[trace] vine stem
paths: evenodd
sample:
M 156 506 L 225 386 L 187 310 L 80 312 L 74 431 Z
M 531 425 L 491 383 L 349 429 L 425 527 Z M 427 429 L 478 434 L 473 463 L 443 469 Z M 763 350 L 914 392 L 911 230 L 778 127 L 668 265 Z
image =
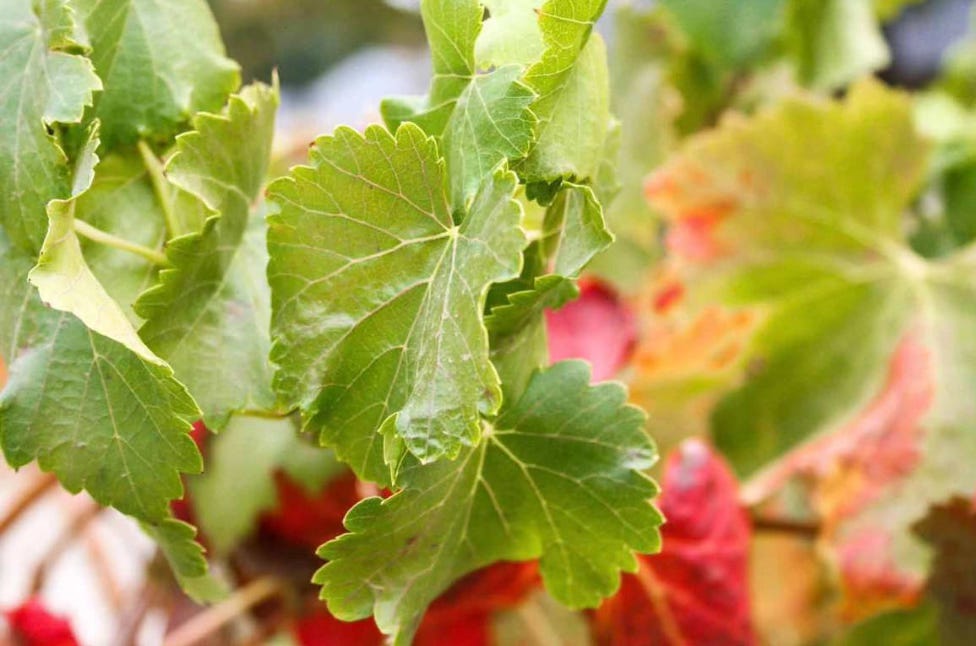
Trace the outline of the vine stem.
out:
M 282 582 L 273 577 L 263 577 L 253 581 L 223 601 L 194 616 L 178 627 L 166 637 L 163 646 L 191 646 L 214 632 L 233 619 L 259 603 L 283 592 Z
M 810 539 L 815 539 L 818 535 L 820 531 L 820 527 L 817 523 L 790 519 L 753 513 L 751 519 L 753 530 L 761 532 L 774 532 L 790 534 Z
M 164 253 L 124 239 L 101 230 L 81 220 L 74 219 L 74 228 L 76 233 L 94 242 L 138 255 L 157 265 L 166 266 L 170 264 Z
M 37 473 L 23 490 L 17 494 L 17 497 L 0 518 L 0 535 L 4 532 L 28 509 L 40 498 L 57 484 L 56 477 L 50 473 Z
M 82 508 L 75 512 L 56 540 L 44 554 L 39 566 L 35 572 L 31 585 L 31 594 L 36 594 L 43 588 L 48 575 L 64 553 L 95 518 L 103 511 L 102 507 L 93 501 L 90 501 Z
M 145 167 L 149 175 L 154 191 L 163 213 L 169 238 L 175 237 L 182 233 L 174 212 L 171 198 L 168 192 L 169 185 L 165 176 L 162 163 L 144 140 L 140 140 L 137 145 Z

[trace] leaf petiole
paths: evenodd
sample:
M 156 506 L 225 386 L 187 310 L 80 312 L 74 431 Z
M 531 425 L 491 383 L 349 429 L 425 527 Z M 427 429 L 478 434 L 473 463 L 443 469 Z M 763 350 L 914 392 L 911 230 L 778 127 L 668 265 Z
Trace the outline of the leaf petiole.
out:
M 153 186 L 154 191 L 163 213 L 169 238 L 175 237 L 183 233 L 174 212 L 171 197 L 168 191 L 169 184 L 165 176 L 162 163 L 144 140 L 140 140 L 137 146 Z
M 74 231 L 79 235 L 100 244 L 138 255 L 157 265 L 166 266 L 170 264 L 168 259 L 162 251 L 155 250 L 121 238 L 101 230 L 81 220 L 74 219 Z

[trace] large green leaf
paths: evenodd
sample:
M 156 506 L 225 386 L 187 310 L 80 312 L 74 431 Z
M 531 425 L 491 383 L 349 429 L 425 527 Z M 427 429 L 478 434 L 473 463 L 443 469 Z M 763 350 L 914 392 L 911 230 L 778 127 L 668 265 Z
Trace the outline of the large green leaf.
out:
M 102 142 L 107 148 L 141 139 L 163 139 L 173 134 L 197 111 L 217 111 L 239 84 L 238 66 L 226 57 L 216 24 L 205 0 L 74 0 L 72 4 L 83 19 L 92 46 L 91 59 L 104 84 L 104 92 L 97 98 L 94 115 L 102 121 Z
M 82 49 L 71 11 L 64 0 L 39 3 L 28 0 L 6 0 L 0 15 L 0 78 L 4 79 L 0 93 L 0 185 L 0 222 L 13 242 L 24 250 L 33 252 L 40 248 L 47 228 L 46 205 L 52 199 L 70 197 L 72 174 L 69 161 L 56 136 L 49 133 L 47 127 L 80 121 L 86 106 L 91 104 L 93 92 L 102 88 L 89 60 L 76 53 Z
M 511 198 L 517 185 L 513 173 L 498 169 L 486 180 L 459 224 L 455 224 L 448 205 L 444 167 L 436 146 L 415 124 L 401 125 L 395 137 L 381 127 L 369 127 L 364 136 L 344 127 L 318 140 L 311 154 L 312 166 L 298 168 L 269 188 L 269 195 L 280 211 L 269 219 L 269 277 L 272 290 L 272 360 L 279 366 L 274 383 L 285 404 L 302 407 L 308 422 L 363 478 L 386 482 L 380 426 L 387 430 L 388 449 L 397 449 L 400 436 L 409 450 L 424 461 L 453 456 L 480 437 L 479 413 L 490 414 L 501 404 L 499 380 L 488 358 L 487 334 L 481 320 L 488 285 L 517 276 L 525 240 L 519 226 L 521 210 Z
M 928 147 L 914 131 L 908 97 L 871 83 L 856 86 L 843 103 L 796 98 L 751 119 L 728 119 L 719 130 L 694 138 L 650 183 L 651 196 L 679 228 L 693 223 L 715 253 L 706 261 L 684 258 L 682 273 L 689 303 L 711 302 L 751 312 L 758 324 L 742 359 L 741 382 L 712 413 L 716 441 L 742 473 L 753 473 L 796 448 L 804 447 L 768 469 L 750 489 L 769 491 L 788 474 L 803 473 L 825 483 L 817 492 L 827 540 L 846 556 L 843 567 L 859 571 L 864 563 L 893 580 L 917 581 L 924 575 L 925 555 L 906 529 L 933 503 L 954 495 L 971 495 L 976 482 L 967 460 L 976 450 L 974 383 L 976 379 L 976 252 L 970 247 L 931 261 L 914 254 L 906 237 L 904 211 L 925 177 Z
M 71 314 L 46 308 L 25 278 L 32 262 L 0 238 L 0 313 L 0 350 L 10 370 L 9 381 L 0 395 L 0 441 L 7 461 L 16 468 L 36 459 L 43 470 L 52 471 L 69 491 L 87 490 L 97 501 L 149 522 L 159 522 L 168 516 L 168 501 L 182 496 L 180 473 L 200 471 L 201 458 L 189 434 L 191 422 L 199 417 L 198 408 L 168 367 L 149 361 L 119 343 L 90 330 Z
M 633 551 L 650 552 L 658 550 L 660 515 L 649 502 L 657 488 L 642 472 L 653 464 L 656 454 L 643 429 L 644 415 L 626 402 L 626 393 L 617 383 L 589 387 L 589 369 L 581 362 L 564 362 L 536 375 L 517 405 L 487 427 L 481 445 L 465 449 L 457 459 L 424 466 L 413 461 L 401 472 L 405 488 L 389 499 L 367 498 L 349 512 L 345 521 L 350 533 L 324 545 L 319 554 L 329 561 L 315 576 L 333 614 L 345 620 L 358 619 L 374 613 L 378 626 L 398 644 L 408 644 L 427 605 L 461 575 L 495 561 L 539 558 L 544 583 L 554 598 L 574 608 L 592 606 L 617 589 L 620 572 L 636 569 Z
M 224 114 L 200 113 L 194 120 L 195 130 L 178 137 L 176 152 L 166 167 L 169 181 L 204 204 L 211 214 L 200 231 L 171 240 L 166 251 L 173 268 L 161 271 L 159 283 L 140 297 L 134 308 L 146 321 L 139 332 L 145 343 L 170 363 L 180 378 L 197 397 L 210 428 L 222 428 L 231 412 L 247 409 L 268 410 L 274 408 L 274 397 L 270 390 L 271 368 L 267 360 L 269 348 L 270 295 L 264 275 L 266 260 L 263 218 L 257 215 L 249 232 L 248 225 L 268 167 L 278 90 L 262 85 L 251 85 L 232 97 Z

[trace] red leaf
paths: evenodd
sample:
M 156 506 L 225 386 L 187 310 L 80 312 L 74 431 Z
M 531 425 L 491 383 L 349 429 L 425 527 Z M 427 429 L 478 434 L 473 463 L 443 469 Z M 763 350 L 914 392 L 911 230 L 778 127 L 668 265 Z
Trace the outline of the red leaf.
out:
M 596 382 L 612 378 L 630 358 L 636 342 L 636 326 L 633 314 L 612 289 L 602 283 L 584 279 L 580 284 L 581 293 L 579 298 L 558 310 L 546 312 L 549 354 L 551 362 L 574 358 L 584 359 L 592 363 L 592 379 Z
M 689 440 L 670 456 L 666 465 L 660 507 L 667 520 L 662 530 L 663 550 L 659 555 L 639 557 L 639 572 L 635 575 L 625 575 L 619 592 L 592 614 L 593 631 L 598 644 L 618 646 L 739 646 L 754 643 L 750 617 L 748 577 L 748 556 L 751 531 L 747 517 L 738 502 L 736 481 L 726 464 L 701 441 Z
M 500 562 L 465 576 L 439 597 L 429 608 L 418 631 L 415 641 L 416 646 L 438 646 L 445 643 L 454 646 L 488 646 L 491 642 L 491 621 L 494 613 L 517 606 L 539 585 L 540 579 L 536 562 L 517 563 Z
M 68 621 L 62 617 L 49 612 L 39 598 L 32 597 L 18 607 L 4 612 L 5 616 L 16 639 L 25 646 L 78 646 L 78 642 Z
M 260 521 L 262 529 L 278 537 L 299 545 L 306 546 L 314 550 L 324 543 L 345 532 L 342 521 L 348 509 L 360 500 L 361 496 L 355 477 L 350 473 L 335 479 L 320 494 L 312 495 L 281 472 L 274 474 L 278 497 L 278 505 L 274 511 L 263 514 Z
M 353 622 L 347 622 L 341 621 L 332 616 L 321 602 L 316 601 L 314 610 L 297 620 L 293 628 L 293 634 L 295 639 L 300 646 L 380 646 L 384 641 L 382 635 L 371 618 Z

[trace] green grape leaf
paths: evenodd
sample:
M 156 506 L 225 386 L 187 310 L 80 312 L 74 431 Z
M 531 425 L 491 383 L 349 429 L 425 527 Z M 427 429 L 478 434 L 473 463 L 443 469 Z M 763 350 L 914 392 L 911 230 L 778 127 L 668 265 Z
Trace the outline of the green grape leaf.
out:
M 484 9 L 478 0 L 422 0 L 420 8 L 431 52 L 433 67 L 433 77 L 428 95 L 424 97 L 396 97 L 384 100 L 381 105 L 381 112 L 385 122 L 391 130 L 395 130 L 406 121 L 417 123 L 430 135 L 439 136 L 444 130 L 457 101 L 475 75 L 475 45 L 482 28 Z
M 204 554 L 204 549 L 195 539 L 197 532 L 193 526 L 174 518 L 167 518 L 158 523 L 141 523 L 142 530 L 157 543 L 165 556 L 182 590 L 198 603 L 211 603 L 226 597 L 230 590 L 227 585 L 210 574 Z
M 164 213 L 157 198 L 143 162 L 135 151 L 111 153 L 98 163 L 91 187 L 74 199 L 74 218 L 85 222 L 100 230 L 149 249 L 162 249 L 166 234 Z M 132 325 L 137 327 L 142 321 L 131 308 L 138 296 L 155 282 L 158 267 L 154 262 L 125 250 L 87 240 L 81 239 L 81 251 L 91 272 L 111 298 L 119 304 Z
M 92 272 L 83 255 L 81 245 L 75 229 L 76 199 L 91 187 L 98 158 L 94 152 L 98 145 L 97 129 L 93 128 L 77 160 L 72 198 L 65 200 L 52 200 L 47 207 L 49 228 L 36 265 L 29 274 L 29 281 L 37 288 L 39 296 L 46 306 L 73 314 L 91 330 L 125 346 L 144 360 L 161 366 L 166 365 L 141 340 L 122 307 L 105 289 Z
M 104 85 L 104 92 L 97 98 L 93 116 L 101 120 L 103 145 L 109 149 L 141 139 L 164 139 L 176 133 L 196 111 L 217 111 L 239 84 L 238 66 L 226 57 L 216 24 L 205 0 L 74 0 L 73 5 L 84 22 L 91 44 L 91 59 Z
M 485 20 L 475 47 L 477 65 L 481 69 L 499 68 L 511 64 L 528 65 L 540 57 L 545 49 L 537 13 L 542 5 L 542 0 L 483 0 L 485 7 L 489 12 L 489 18 Z
M 85 489 L 99 502 L 149 522 L 157 522 L 168 516 L 168 501 L 182 496 L 180 473 L 200 472 L 201 457 L 189 435 L 191 422 L 200 416 L 196 405 L 168 367 L 147 360 L 121 344 L 90 330 L 71 314 L 46 308 L 26 280 L 31 261 L 0 238 L 0 277 L 4 286 L 0 314 L 3 360 L 9 365 L 9 379 L 0 396 L 0 444 L 9 463 L 18 468 L 36 459 L 43 470 L 54 472 L 65 488 L 73 492 Z
M 52 199 L 70 197 L 72 185 L 72 168 L 56 136 L 48 133 L 47 127 L 79 122 L 86 106 L 91 105 L 93 93 L 102 87 L 88 59 L 76 53 L 81 47 L 71 11 L 64 0 L 38 3 L 27 0 L 10 0 L 5 3 L 0 22 L 0 78 L 5 79 L 0 94 L 0 181 L 4 188 L 0 195 L 0 221 L 11 241 L 26 251 L 34 252 L 40 248 L 47 228 L 46 205 Z
M 199 113 L 194 120 L 195 130 L 179 136 L 175 153 L 167 165 L 167 175 L 172 184 L 202 202 L 211 213 L 201 231 L 176 238 L 167 245 L 166 254 L 173 268 L 160 271 L 159 283 L 140 297 L 134 310 L 147 321 L 139 331 L 144 342 L 172 365 L 178 376 L 197 397 L 209 427 L 220 430 L 234 410 L 273 410 L 275 402 L 270 387 L 272 373 L 267 357 L 269 350 L 270 295 L 264 275 L 267 259 L 263 218 L 251 215 L 267 171 L 278 91 L 265 85 L 252 85 L 232 97 L 223 114 Z
M 693 138 L 649 183 L 649 194 L 677 229 L 697 237 L 711 257 L 692 259 L 680 273 L 689 302 L 711 302 L 752 314 L 757 325 L 740 361 L 741 380 L 711 414 L 715 440 L 742 473 L 758 473 L 750 489 L 771 492 L 792 474 L 801 473 L 817 479 L 819 504 L 825 511 L 825 543 L 837 551 L 847 586 L 855 595 L 882 572 L 886 581 L 904 581 L 908 589 L 925 575 L 926 558 L 907 528 L 934 503 L 955 495 L 972 495 L 976 481 L 964 458 L 976 450 L 976 400 L 969 395 L 976 380 L 976 342 L 969 331 L 976 328 L 976 254 L 971 246 L 931 261 L 914 254 L 908 242 L 904 212 L 925 178 L 929 147 L 914 130 L 909 98 L 870 82 L 855 86 L 843 103 L 794 98 L 750 119 L 729 119 L 716 131 Z
M 411 452 L 424 461 L 456 456 L 464 444 L 474 444 L 480 436 L 480 415 L 497 411 L 501 398 L 498 377 L 488 358 L 487 336 L 481 317 L 489 284 L 518 276 L 524 237 L 519 226 L 521 209 L 512 199 L 517 183 L 513 173 L 498 169 L 484 184 L 458 225 L 454 225 L 447 201 L 445 171 L 434 141 L 409 122 L 398 129 L 395 137 L 381 127 L 369 127 L 363 136 L 345 127 L 317 141 L 311 153 L 312 166 L 298 168 L 269 187 L 269 195 L 280 211 L 269 218 L 269 278 L 272 290 L 272 360 L 278 365 L 275 387 L 286 404 L 301 407 L 311 428 L 321 430 L 322 438 L 365 479 L 387 482 L 383 453 L 397 435 Z M 389 445 L 384 447 L 376 431 L 384 425 Z
M 518 80 L 522 70 L 517 66 L 507 66 L 489 74 L 476 77 L 461 94 L 444 132 L 442 142 L 451 188 L 451 205 L 454 212 L 465 209 L 484 181 L 503 160 L 517 160 L 525 155 L 533 143 L 536 120 L 529 107 L 536 95 Z
M 604 43 L 598 35 L 591 36 L 593 25 L 604 9 L 607 0 L 548 0 L 540 11 L 539 24 L 546 48 L 541 58 L 526 71 L 523 82 L 539 96 L 530 108 L 539 120 L 536 144 L 526 160 L 517 169 L 521 178 L 531 183 L 550 183 L 561 178 L 570 178 L 582 181 L 593 176 L 597 170 L 610 121 L 609 106 L 609 77 Z
M 645 287 L 648 266 L 660 255 L 660 229 L 658 219 L 643 194 L 643 181 L 650 171 L 664 161 L 667 153 L 674 148 L 676 137 L 675 123 L 683 99 L 668 81 L 664 62 L 660 54 L 661 44 L 653 35 L 660 25 L 659 13 L 643 12 L 633 7 L 623 6 L 614 13 L 614 39 L 610 54 L 612 109 L 621 122 L 617 141 L 608 140 L 603 159 L 614 167 L 621 190 L 611 200 L 601 194 L 608 226 L 617 236 L 613 246 L 593 260 L 588 269 L 626 293 L 638 292 Z
M 574 281 L 589 262 L 613 242 L 613 237 L 606 228 L 601 205 L 589 187 L 566 183 L 547 211 L 538 243 L 531 248 L 539 256 L 524 264 L 535 271 L 529 275 L 525 270 L 518 281 L 513 281 L 505 302 L 492 308 L 484 323 L 489 330 L 492 360 L 501 376 L 506 400 L 510 402 L 512 393 L 522 393 L 534 371 L 549 363 L 543 314 L 546 309 L 557 309 L 580 294 Z
M 377 625 L 397 644 L 408 644 L 427 605 L 461 575 L 498 560 L 538 559 L 545 586 L 556 599 L 573 608 L 592 606 L 618 589 L 620 572 L 637 568 L 633 552 L 653 552 L 659 548 L 660 515 L 649 501 L 657 487 L 643 472 L 653 464 L 656 452 L 643 430 L 644 414 L 626 403 L 626 391 L 618 384 L 589 385 L 589 369 L 583 362 L 564 362 L 536 375 L 519 401 L 486 429 L 483 443 L 464 450 L 457 459 L 424 466 L 414 461 L 401 472 L 405 487 L 389 499 L 367 498 L 349 512 L 344 522 L 350 532 L 323 546 L 318 554 L 329 562 L 314 576 L 333 614 L 348 621 L 375 614 Z
M 661 4 L 689 41 L 694 49 L 713 65 L 731 69 L 746 67 L 761 58 L 769 49 L 784 27 L 788 0 L 748 0 L 731 3 L 716 3 L 709 0 L 662 0 Z
M 795 0 L 790 4 L 789 34 L 800 77 L 809 86 L 822 90 L 834 90 L 887 65 L 890 55 L 870 0 Z

